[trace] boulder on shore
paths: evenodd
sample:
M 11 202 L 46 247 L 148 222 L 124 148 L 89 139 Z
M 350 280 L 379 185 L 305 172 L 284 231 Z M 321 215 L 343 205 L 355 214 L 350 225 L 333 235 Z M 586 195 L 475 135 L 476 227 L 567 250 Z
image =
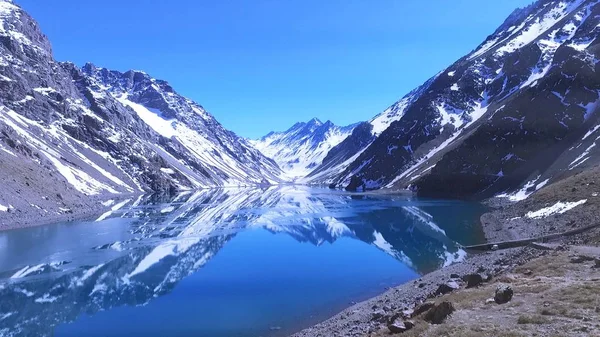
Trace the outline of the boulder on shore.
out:
M 455 311 L 455 309 L 451 302 L 445 301 L 435 306 L 429 310 L 426 314 L 424 320 L 432 324 L 439 324 L 443 323 L 446 319 L 448 317 Z
M 426 302 L 420 305 L 415 308 L 412 314 L 412 317 L 415 317 L 424 313 L 428 311 L 435 306 L 435 303 L 433 302 Z
M 463 282 L 464 280 L 467 284 L 466 288 L 471 288 L 476 287 L 482 284 L 484 280 L 481 274 L 475 273 L 474 274 L 470 274 L 463 276 Z
M 435 295 L 443 295 L 451 292 L 460 288 L 457 282 L 453 281 L 449 281 L 449 282 L 442 284 L 441 283 L 435 293 Z
M 402 333 L 411 329 L 415 326 L 414 322 L 410 321 L 406 321 L 396 320 L 395 321 L 388 325 L 388 328 L 391 333 Z
M 499 285 L 496 290 L 495 292 L 494 301 L 498 304 L 503 304 L 507 303 L 512 300 L 512 298 L 514 293 L 511 287 L 507 285 Z

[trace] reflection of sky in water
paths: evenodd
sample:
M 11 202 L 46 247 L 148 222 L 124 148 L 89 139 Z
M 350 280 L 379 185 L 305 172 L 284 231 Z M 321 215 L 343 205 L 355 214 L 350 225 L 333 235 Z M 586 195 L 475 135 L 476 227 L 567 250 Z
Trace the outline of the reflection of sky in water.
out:
M 341 192 L 294 187 L 263 190 L 207 190 L 163 200 L 147 197 L 112 206 L 114 210 L 103 215 L 99 221 L 47 226 L 0 233 L 0 274 L 5 280 L 0 287 L 0 335 L 111 336 L 156 336 L 173 335 L 220 336 L 270 335 L 272 326 L 282 327 L 281 333 L 318 321 L 356 300 L 360 300 L 465 256 L 453 240 L 466 244 L 482 240 L 480 229 L 474 225 L 483 210 L 481 206 L 462 202 L 409 200 L 401 197 L 353 197 Z

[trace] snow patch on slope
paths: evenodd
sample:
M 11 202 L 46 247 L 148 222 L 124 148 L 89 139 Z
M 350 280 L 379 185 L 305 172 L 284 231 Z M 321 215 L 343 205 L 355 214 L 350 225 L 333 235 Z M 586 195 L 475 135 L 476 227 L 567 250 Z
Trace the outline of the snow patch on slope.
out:
M 542 218 L 547 217 L 554 214 L 562 214 L 578 206 L 585 204 L 587 201 L 587 198 L 576 202 L 558 202 L 551 206 L 535 211 L 526 213 L 526 217 L 531 218 Z
M 176 133 L 176 131 L 172 124 L 177 120 L 173 119 L 169 120 L 163 118 L 161 112 L 157 110 L 151 111 L 147 108 L 140 104 L 135 103 L 129 100 L 126 94 L 116 98 L 121 102 L 121 103 L 132 108 L 141 119 L 149 126 L 155 131 L 161 135 L 167 138 L 172 138 Z

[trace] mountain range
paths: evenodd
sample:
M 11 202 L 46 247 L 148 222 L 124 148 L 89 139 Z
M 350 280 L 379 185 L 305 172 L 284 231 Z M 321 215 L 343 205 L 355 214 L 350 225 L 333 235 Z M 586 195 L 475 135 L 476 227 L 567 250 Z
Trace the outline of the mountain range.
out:
M 368 123 L 359 124 L 351 135 L 331 150 L 320 165 L 307 176 L 307 181 L 355 191 L 384 188 L 413 190 L 420 196 L 482 199 L 497 195 L 527 195 L 542 187 L 598 164 L 599 160 L 596 143 L 600 136 L 600 128 L 597 111 L 600 89 L 599 64 L 600 2 L 593 0 L 539 0 L 527 7 L 515 10 L 496 31 L 474 50 L 434 76 Z
M 600 95 L 599 65 L 600 2 L 593 0 L 540 0 L 516 11 L 476 49 L 443 70 L 371 120 L 342 127 L 316 119 L 297 123 L 285 132 L 272 132 L 258 140 L 247 140 L 226 129 L 199 104 L 177 93 L 168 83 L 137 70 L 122 72 L 87 64 L 82 66 L 54 60 L 50 43 L 33 18 L 12 1 L 2 0 L 0 4 L 0 174 L 4 189 L 0 194 L 0 221 L 17 219 L 19 212 L 36 215 L 69 213 L 74 208 L 89 207 L 111 195 L 148 192 L 171 193 L 178 190 L 218 187 L 296 183 L 324 185 L 355 191 L 378 189 L 411 190 L 421 196 L 482 199 L 496 195 L 520 196 L 598 164 L 596 141 L 600 138 L 600 126 L 596 110 Z

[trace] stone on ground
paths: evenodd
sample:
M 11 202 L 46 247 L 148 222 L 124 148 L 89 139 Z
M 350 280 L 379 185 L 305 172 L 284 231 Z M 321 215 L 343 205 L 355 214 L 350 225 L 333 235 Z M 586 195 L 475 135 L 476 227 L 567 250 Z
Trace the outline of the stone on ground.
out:
M 396 320 L 394 322 L 388 325 L 388 328 L 391 333 L 402 333 L 411 329 L 415 326 L 414 322 L 410 321 L 406 321 Z
M 440 284 L 435 294 L 438 295 L 443 295 L 451 292 L 455 290 L 459 289 L 459 284 L 454 281 L 449 281 L 449 282 L 442 284 Z
M 513 294 L 514 294 L 513 290 L 510 286 L 506 285 L 499 285 L 496 290 L 495 293 L 494 299 L 497 304 L 503 304 L 507 303 L 512 300 Z
M 425 316 L 425 321 L 434 324 L 440 324 L 444 322 L 455 310 L 454 306 L 449 301 L 445 301 L 434 307 L 427 312 Z
M 483 278 L 480 274 L 476 273 L 474 274 L 470 274 L 463 276 L 463 280 L 467 283 L 467 288 L 471 288 L 476 287 L 482 284 L 484 280 L 483 279 Z
M 412 312 L 412 317 L 415 317 L 424 313 L 428 311 L 435 306 L 435 303 L 433 302 L 426 302 L 420 305 L 415 308 L 413 314 Z

